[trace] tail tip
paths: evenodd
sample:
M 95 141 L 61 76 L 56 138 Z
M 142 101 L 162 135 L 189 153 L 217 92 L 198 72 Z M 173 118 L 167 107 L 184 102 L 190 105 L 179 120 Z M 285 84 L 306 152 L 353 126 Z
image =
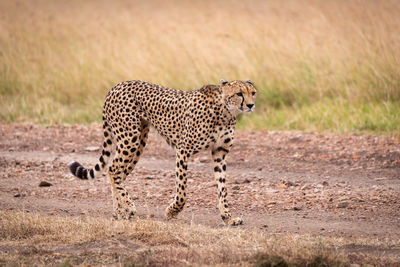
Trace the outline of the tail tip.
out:
M 74 176 L 78 176 L 76 175 L 76 171 L 81 165 L 81 164 L 75 161 L 68 164 L 69 169 Z

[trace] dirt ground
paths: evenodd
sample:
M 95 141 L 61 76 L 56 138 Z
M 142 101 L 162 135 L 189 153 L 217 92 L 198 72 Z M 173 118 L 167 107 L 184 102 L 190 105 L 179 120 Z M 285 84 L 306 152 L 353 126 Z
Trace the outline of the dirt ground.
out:
M 254 228 L 275 233 L 296 233 L 339 237 L 400 239 L 400 137 L 357 136 L 353 135 L 311 134 L 296 132 L 237 131 L 234 145 L 228 157 L 228 197 L 233 215 L 242 217 L 244 221 L 242 228 Z M 66 163 L 76 160 L 87 166 L 93 166 L 99 156 L 98 148 L 102 141 L 102 131 L 100 125 L 64 127 L 46 127 L 27 124 L 0 124 L 0 210 L 20 210 L 50 214 L 77 216 L 111 217 L 112 211 L 111 190 L 106 175 L 92 181 L 82 181 L 69 174 Z M 152 130 L 145 151 L 133 173 L 127 178 L 127 188 L 135 199 L 139 218 L 151 218 L 155 220 L 164 220 L 164 210 L 172 199 L 174 191 L 175 152 Z M 217 194 L 209 154 L 204 152 L 193 157 L 189 163 L 188 200 L 184 210 L 176 220 L 219 228 L 224 227 L 217 208 Z M 384 252 L 400 258 L 400 248 Z M 354 251 L 362 251 L 369 248 L 354 247 Z M 50 186 L 38 186 L 43 181 L 50 183 Z

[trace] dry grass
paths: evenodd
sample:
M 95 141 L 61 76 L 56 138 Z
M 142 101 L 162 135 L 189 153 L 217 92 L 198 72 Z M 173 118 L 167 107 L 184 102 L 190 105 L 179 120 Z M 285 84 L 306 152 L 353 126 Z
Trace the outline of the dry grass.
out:
M 49 1 L 45 0 L 19 1 L 0 1 L 0 121 L 31 121 L 41 123 L 85 123 L 100 120 L 102 103 L 107 90 L 118 82 L 130 79 L 141 79 L 177 88 L 194 89 L 208 83 L 216 83 L 220 78 L 231 79 L 252 78 L 259 89 L 257 116 L 246 118 L 239 126 L 244 127 L 275 129 L 290 129 L 393 133 L 400 132 L 400 48 L 400 5 L 395 1 L 344 1 L 258 1 L 254 0 L 236 1 L 93 1 Z
M 387 264 L 393 261 L 388 257 L 382 257 L 367 255 L 352 256 L 342 249 L 346 245 L 354 244 L 365 245 L 381 249 L 400 245 L 398 241 L 378 240 L 347 240 L 342 238 L 312 237 L 304 235 L 281 235 L 255 230 L 243 230 L 239 228 L 221 228 L 217 229 L 196 225 L 186 225 L 177 223 L 146 220 L 138 220 L 133 222 L 115 221 L 98 218 L 88 217 L 80 218 L 51 216 L 11 211 L 0 211 L 0 261 L 9 264 L 53 264 L 57 263 L 86 265 L 115 264 L 119 263 L 125 266 L 138 265 L 246 265 L 269 266 L 274 263 L 280 263 L 285 266 L 346 266 L 349 262 Z M 6 254 L 5 250 L 15 252 Z

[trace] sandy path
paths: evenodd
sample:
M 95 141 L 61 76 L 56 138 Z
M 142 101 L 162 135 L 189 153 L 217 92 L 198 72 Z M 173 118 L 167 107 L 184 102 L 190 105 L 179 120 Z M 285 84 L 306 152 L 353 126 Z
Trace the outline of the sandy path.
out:
M 307 233 L 315 235 L 391 238 L 400 238 L 400 137 L 385 137 L 274 132 L 258 132 L 238 131 L 233 150 L 228 157 L 228 191 L 233 213 L 243 217 L 245 223 L 243 227 L 256 228 L 272 232 Z M 95 163 L 98 156 L 98 151 L 87 152 L 88 147 L 99 145 L 102 140 L 99 126 L 52 127 L 45 128 L 32 125 L 0 124 L 0 209 L 25 210 L 79 217 L 87 213 L 93 216 L 111 216 L 111 195 L 107 177 L 102 177 L 94 181 L 80 181 L 68 173 L 66 164 L 74 159 L 88 165 Z M 150 217 L 156 220 L 164 220 L 164 210 L 172 198 L 174 190 L 174 151 L 159 137 L 153 134 L 136 169 L 128 178 L 127 187 L 136 200 L 139 217 Z M 223 227 L 217 208 L 217 197 L 208 154 L 202 153 L 192 159 L 189 165 L 189 199 L 186 207 L 176 220 L 215 227 Z M 51 187 L 38 187 L 41 181 L 51 182 Z

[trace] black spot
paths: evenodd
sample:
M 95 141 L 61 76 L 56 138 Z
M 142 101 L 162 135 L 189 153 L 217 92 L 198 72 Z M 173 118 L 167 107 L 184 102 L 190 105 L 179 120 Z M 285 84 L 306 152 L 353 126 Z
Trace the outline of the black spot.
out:
M 218 147 L 217 150 L 218 151 L 223 151 L 227 153 L 230 151 L 222 147 Z
M 216 166 L 214 169 L 215 172 L 221 172 L 221 171 L 220 167 Z
M 95 170 L 98 171 L 100 171 L 100 167 L 97 163 L 95 166 Z
M 232 140 L 229 138 L 228 138 L 224 140 L 224 143 L 228 143 Z
M 90 173 L 91 178 L 94 178 L 95 177 L 93 169 L 91 169 L 89 173 Z
M 226 166 L 225 163 L 222 167 L 223 170 L 226 171 Z

